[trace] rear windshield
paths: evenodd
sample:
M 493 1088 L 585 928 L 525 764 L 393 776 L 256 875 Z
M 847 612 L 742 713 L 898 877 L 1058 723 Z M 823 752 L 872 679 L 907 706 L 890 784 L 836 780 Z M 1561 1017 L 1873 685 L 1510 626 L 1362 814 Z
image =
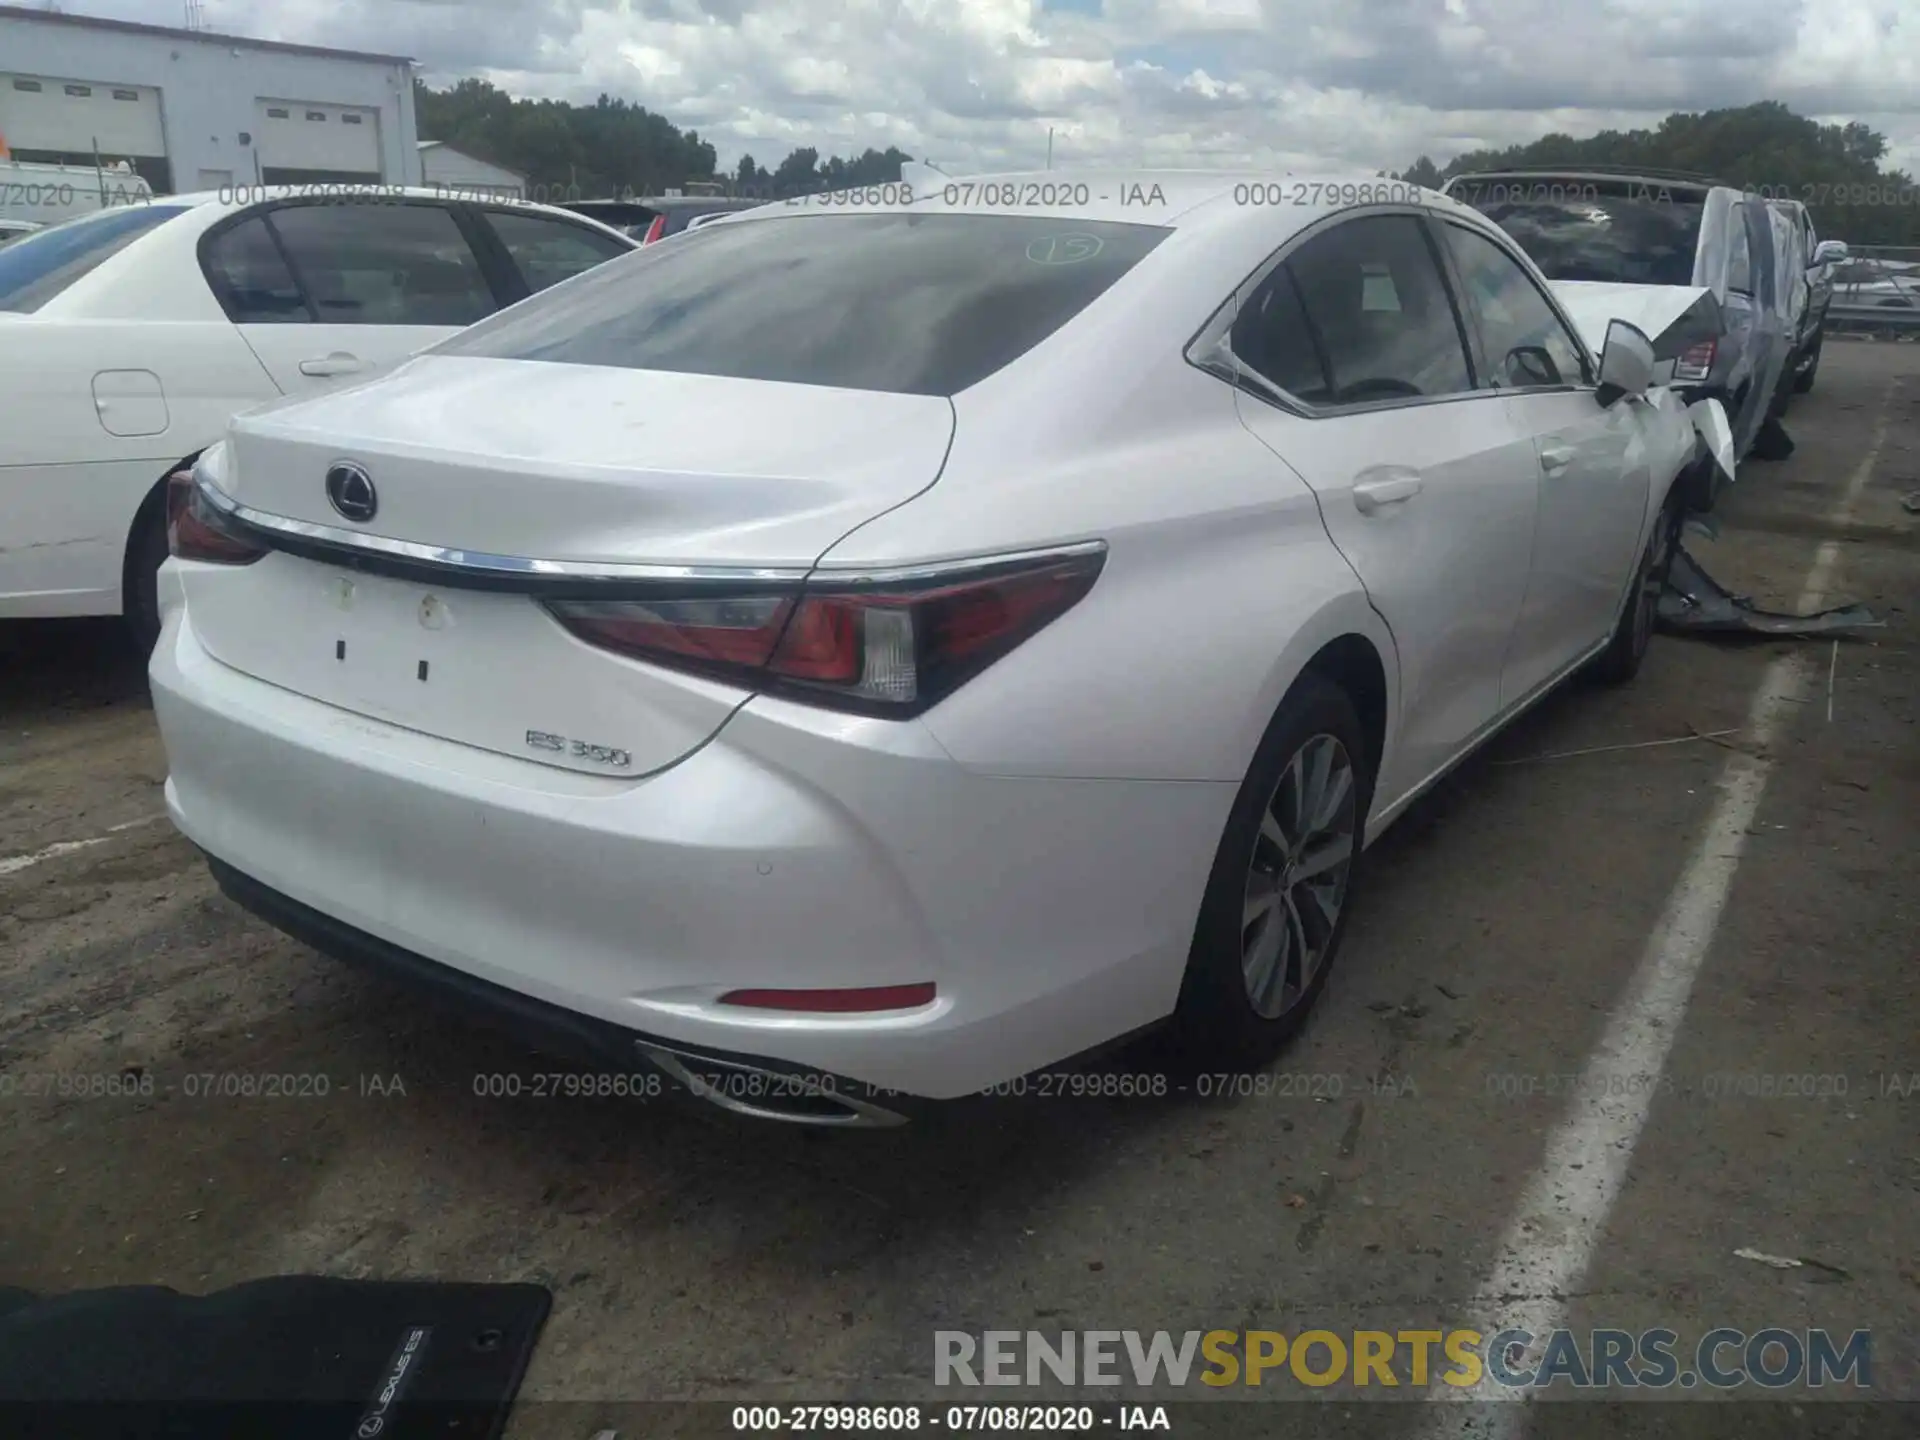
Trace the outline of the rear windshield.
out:
M 1655 185 L 1601 186 L 1568 181 L 1563 187 L 1529 181 L 1507 185 L 1480 183 L 1456 188 L 1455 195 L 1499 224 L 1529 255 L 1550 280 L 1691 286 L 1705 200 L 1695 191 L 1671 192 Z
M 189 209 L 178 205 L 139 204 L 100 211 L 29 234 L 0 249 L 0 310 L 34 312 L 83 276 L 153 228 Z
M 882 215 L 804 215 L 698 227 L 670 245 L 649 246 L 514 307 L 433 348 L 435 353 L 681 372 L 908 394 L 951 395 L 996 372 L 1052 334 L 1114 283 L 1171 232 L 1159 227 L 1057 218 L 891 213 Z

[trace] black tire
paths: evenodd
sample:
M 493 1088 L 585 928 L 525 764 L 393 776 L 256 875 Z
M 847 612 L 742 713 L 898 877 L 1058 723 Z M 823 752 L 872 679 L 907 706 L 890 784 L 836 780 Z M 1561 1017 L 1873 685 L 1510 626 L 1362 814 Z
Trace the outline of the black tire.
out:
M 1795 394 L 1809 393 L 1813 388 L 1819 364 L 1824 335 L 1815 341 L 1806 369 L 1794 377 L 1791 386 L 1791 392 Z
M 1609 643 L 1590 665 L 1590 675 L 1602 684 L 1619 685 L 1631 681 L 1638 672 L 1651 642 L 1659 597 L 1666 581 L 1684 517 L 1677 493 L 1668 498 L 1650 536 L 1635 573 L 1634 587 Z
M 1781 423 L 1780 416 L 1776 413 L 1769 416 L 1762 424 L 1749 451 L 1749 458 L 1756 461 L 1771 462 L 1780 462 L 1790 458 L 1796 448 L 1790 434 Z
M 147 498 L 138 513 L 130 536 L 123 578 L 123 616 L 132 638 L 142 655 L 150 655 L 158 640 L 161 626 L 157 580 L 158 570 L 169 554 L 164 485 Z
M 1204 896 L 1176 1012 L 1174 1034 L 1181 1058 L 1192 1064 L 1242 1069 L 1262 1066 L 1307 1020 L 1335 963 L 1357 889 L 1365 822 L 1374 789 L 1373 757 L 1354 704 L 1341 687 L 1309 671 L 1298 680 L 1277 711 L 1259 747 L 1228 818 Z M 1290 898 L 1309 887 L 1304 879 L 1289 888 L 1293 864 L 1271 877 L 1280 900 L 1261 920 L 1247 921 L 1249 886 L 1255 873 L 1266 873 L 1262 855 L 1278 853 L 1263 828 L 1271 805 L 1284 807 L 1296 774 L 1289 771 L 1296 755 L 1332 758 L 1329 740 L 1346 760 L 1352 806 L 1350 849 L 1338 878 L 1338 901 L 1331 928 L 1324 928 L 1325 914 L 1311 895 Z M 1282 925 L 1287 951 L 1274 965 L 1292 976 L 1293 936 L 1311 931 L 1321 942 L 1308 980 L 1278 1014 L 1261 1014 L 1243 969 L 1250 929 L 1265 922 Z M 1297 858 L 1337 851 L 1337 844 L 1323 852 L 1303 842 Z M 1301 928 L 1294 931 L 1287 922 L 1297 915 Z

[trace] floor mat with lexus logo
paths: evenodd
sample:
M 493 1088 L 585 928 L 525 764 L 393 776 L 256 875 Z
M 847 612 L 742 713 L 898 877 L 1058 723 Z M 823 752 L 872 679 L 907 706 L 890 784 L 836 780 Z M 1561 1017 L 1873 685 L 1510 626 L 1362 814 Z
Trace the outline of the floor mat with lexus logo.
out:
M 359 1281 L 314 1277 L 274 1277 L 198 1297 L 160 1287 L 134 1286 L 46 1296 L 0 1289 L 0 1435 L 51 1440 L 189 1440 L 498 1440 L 550 1306 L 551 1292 L 537 1285 Z

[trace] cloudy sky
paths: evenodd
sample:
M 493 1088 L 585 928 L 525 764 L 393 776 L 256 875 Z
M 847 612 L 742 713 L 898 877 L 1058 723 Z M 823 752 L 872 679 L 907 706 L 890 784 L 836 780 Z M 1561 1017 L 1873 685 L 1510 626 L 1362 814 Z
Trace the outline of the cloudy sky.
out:
M 1053 126 L 1056 163 L 1400 168 L 1424 151 L 1441 161 L 1462 150 L 1526 140 L 1555 129 L 1577 134 L 1651 124 L 1667 113 L 1777 99 L 1821 120 L 1864 120 L 1889 137 L 1894 163 L 1920 174 L 1920 5 L 1907 0 L 575 0 L 203 0 L 210 28 L 244 35 L 412 55 L 431 84 L 477 74 L 518 95 L 590 101 L 602 91 L 643 104 L 712 141 L 729 167 L 744 151 L 769 166 L 799 144 L 831 154 L 893 144 L 953 171 L 1040 165 Z M 183 0 L 60 0 L 69 12 L 180 24 Z

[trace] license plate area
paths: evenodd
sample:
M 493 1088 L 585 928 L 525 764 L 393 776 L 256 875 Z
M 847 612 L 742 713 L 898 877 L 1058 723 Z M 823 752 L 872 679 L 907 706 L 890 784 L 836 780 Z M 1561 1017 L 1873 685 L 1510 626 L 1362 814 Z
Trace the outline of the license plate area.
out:
M 310 641 L 326 653 L 321 663 L 331 665 L 331 692 L 338 703 L 417 729 L 447 702 L 441 698 L 462 687 L 461 661 L 451 632 L 471 621 L 484 622 L 485 605 L 468 603 L 502 598 L 473 593 L 450 598 L 418 586 L 381 577 L 344 573 L 328 577 Z
M 332 701 L 348 708 L 405 727 L 568 768 L 613 775 L 635 773 L 631 749 L 555 729 L 524 727 L 528 717 L 552 718 L 560 708 L 555 696 L 534 678 L 552 670 L 536 663 L 535 649 L 567 647 L 527 597 L 458 589 L 438 590 L 415 583 L 355 572 L 336 572 L 325 579 L 324 629 L 316 636 L 330 651 Z
M 276 552 L 248 566 L 198 567 L 184 577 L 188 621 L 207 652 L 230 668 L 299 695 L 394 726 L 546 766 L 613 779 L 636 779 L 656 772 L 693 752 L 716 732 L 743 698 L 732 689 L 613 655 L 577 639 L 528 595 L 469 589 L 356 571 Z

